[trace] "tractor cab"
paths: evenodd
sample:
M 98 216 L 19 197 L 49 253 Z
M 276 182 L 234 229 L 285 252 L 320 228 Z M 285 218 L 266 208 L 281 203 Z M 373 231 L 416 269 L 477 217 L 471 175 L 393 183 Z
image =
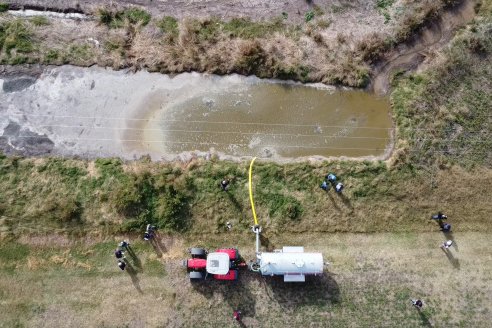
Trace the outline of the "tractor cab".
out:
M 206 269 L 207 273 L 214 274 L 218 274 L 223 275 L 228 273 L 230 268 L 230 258 L 228 254 L 221 252 L 217 252 L 213 253 L 209 253 L 207 257 L 206 264 Z
M 191 281 L 195 281 L 204 280 L 208 275 L 212 275 L 213 278 L 217 280 L 237 280 L 238 276 L 238 268 L 246 267 L 246 263 L 241 258 L 237 249 L 235 248 L 228 248 L 218 249 L 214 252 L 210 253 L 201 248 L 192 248 L 190 251 L 192 258 L 184 261 L 183 264 L 189 272 L 189 277 Z

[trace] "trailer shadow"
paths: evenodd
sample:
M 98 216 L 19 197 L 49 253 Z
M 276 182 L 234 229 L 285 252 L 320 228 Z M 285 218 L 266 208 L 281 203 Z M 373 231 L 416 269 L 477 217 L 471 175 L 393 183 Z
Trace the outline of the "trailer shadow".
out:
M 305 283 L 287 283 L 283 281 L 283 277 L 279 276 L 271 277 L 265 277 L 267 293 L 271 300 L 278 303 L 281 306 L 287 309 L 294 309 L 299 306 L 306 305 L 317 305 L 336 304 L 340 302 L 340 290 L 337 282 L 333 279 L 332 275 L 326 273 L 320 276 L 307 276 Z
M 205 281 L 192 283 L 192 287 L 198 292 L 208 299 L 221 295 L 222 299 L 231 307 L 231 312 L 236 309 L 240 309 L 243 317 L 254 317 L 256 313 L 255 310 L 256 300 L 251 291 L 252 282 L 257 278 L 257 274 L 246 270 L 239 271 L 239 277 L 237 281 L 220 281 L 216 280 L 212 277 L 208 277 Z

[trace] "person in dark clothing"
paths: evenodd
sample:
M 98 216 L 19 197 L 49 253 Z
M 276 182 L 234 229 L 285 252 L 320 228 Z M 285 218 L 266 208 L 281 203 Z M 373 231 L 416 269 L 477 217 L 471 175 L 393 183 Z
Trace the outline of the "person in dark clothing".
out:
M 433 215 L 432 215 L 431 219 L 435 220 L 439 220 L 439 221 L 443 220 L 447 220 L 447 216 L 442 213 L 443 212 L 438 212 L 437 214 Z
M 155 226 L 148 224 L 146 228 L 146 230 L 144 234 L 144 240 L 147 241 L 153 238 L 154 236 L 154 232 L 156 228 Z
M 241 319 L 241 311 L 237 310 L 236 309 L 233 313 L 233 319 L 237 321 L 240 321 Z
M 128 249 L 129 245 L 130 245 L 129 242 L 128 243 L 125 239 L 124 241 L 120 242 L 119 247 L 121 248 Z
M 121 270 L 125 270 L 126 264 L 124 261 L 120 260 L 118 260 L 118 266 Z
M 116 249 L 114 253 L 116 258 L 118 259 L 122 259 L 123 257 L 124 252 L 122 250 L 118 249 Z
M 324 180 L 320 186 L 320 188 L 324 190 L 324 191 L 328 191 L 329 190 L 329 186 L 327 182 L 325 181 Z
M 451 230 L 451 225 L 448 223 L 444 223 L 441 228 L 442 231 L 445 232 L 450 232 Z
M 326 178 L 327 181 L 333 184 L 336 182 L 337 177 L 332 173 L 331 173 L 327 175 Z
M 223 179 L 220 184 L 221 187 L 223 191 L 227 191 L 229 187 L 230 181 L 227 179 Z
M 342 183 L 338 183 L 335 188 L 335 190 L 337 193 L 341 193 L 343 191 L 344 185 Z
M 423 302 L 419 299 L 415 300 L 411 300 L 413 305 L 418 309 L 420 310 L 423 306 Z

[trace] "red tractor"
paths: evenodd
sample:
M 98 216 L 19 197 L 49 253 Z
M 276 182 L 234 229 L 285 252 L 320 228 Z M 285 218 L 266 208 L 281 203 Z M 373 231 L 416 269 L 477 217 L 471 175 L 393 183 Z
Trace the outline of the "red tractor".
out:
M 238 270 L 247 266 L 246 264 L 239 254 L 239 251 L 235 248 L 228 248 L 218 249 L 212 253 L 208 253 L 204 248 L 190 248 L 191 259 L 183 261 L 183 265 L 186 267 L 189 274 L 190 281 L 197 281 L 204 280 L 210 274 L 217 280 L 237 280 L 238 276 Z

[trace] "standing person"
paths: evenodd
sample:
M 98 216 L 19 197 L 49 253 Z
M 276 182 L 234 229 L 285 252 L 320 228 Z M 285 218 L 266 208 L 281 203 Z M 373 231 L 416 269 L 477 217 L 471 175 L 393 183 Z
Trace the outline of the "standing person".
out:
M 128 248 L 130 245 L 131 244 L 127 241 L 125 240 L 119 243 L 119 245 L 120 248 L 128 249 Z
M 337 193 L 341 193 L 344 187 L 344 185 L 340 182 L 336 185 L 335 190 Z
M 447 220 L 447 216 L 441 212 L 439 211 L 437 214 L 433 215 L 432 215 L 431 219 L 440 221 L 445 220 Z
M 124 252 L 120 249 L 116 249 L 114 253 L 116 258 L 118 259 L 122 259 L 124 256 Z
M 333 184 L 335 183 L 337 178 L 336 177 L 333 173 L 331 173 L 327 175 L 326 178 L 327 181 Z
M 320 186 L 320 188 L 324 190 L 324 191 L 328 191 L 329 190 L 329 186 L 327 182 L 325 181 L 324 180 Z
M 412 299 L 411 301 L 413 305 L 414 306 L 418 309 L 420 310 L 423 306 L 423 302 L 419 299 L 414 300 Z
M 233 313 L 233 319 L 237 321 L 241 321 L 241 311 L 237 310 L 236 309 Z
M 148 224 L 146 228 L 146 230 L 144 234 L 144 240 L 147 241 L 148 241 L 154 237 L 154 232 L 156 228 L 156 227 L 150 224 Z
M 121 270 L 125 270 L 126 264 L 124 261 L 120 260 L 118 260 L 118 266 Z
M 445 250 L 449 249 L 452 246 L 453 242 L 452 240 L 448 240 L 444 242 L 443 242 L 440 247 L 444 249 Z
M 230 181 L 229 180 L 225 178 L 225 179 L 222 180 L 220 184 L 223 191 L 227 191 L 228 190 Z
M 444 232 L 450 232 L 451 230 L 451 225 L 449 223 L 445 223 L 441 226 L 441 230 Z

